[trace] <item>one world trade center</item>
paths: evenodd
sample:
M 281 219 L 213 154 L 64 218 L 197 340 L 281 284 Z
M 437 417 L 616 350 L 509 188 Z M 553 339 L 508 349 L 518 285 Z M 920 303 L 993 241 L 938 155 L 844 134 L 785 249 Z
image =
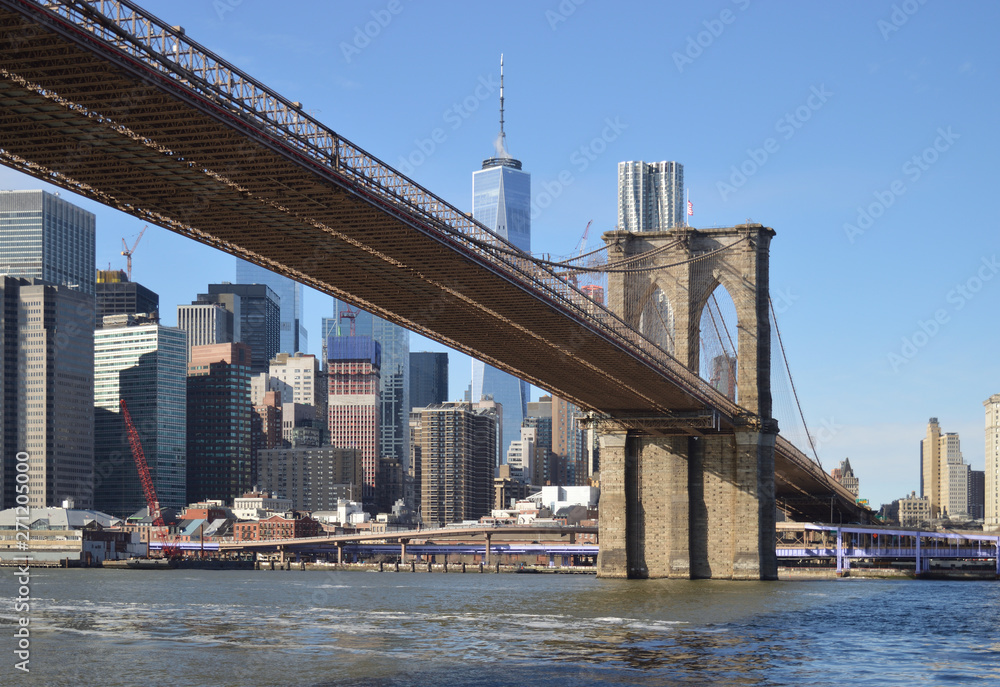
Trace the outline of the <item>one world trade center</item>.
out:
M 500 132 L 495 142 L 495 156 L 484 160 L 482 169 L 473 173 L 473 217 L 519 249 L 529 254 L 531 250 L 530 233 L 530 175 L 522 170 L 521 162 L 511 157 L 506 150 L 503 113 L 503 58 L 501 54 L 500 109 Z M 529 384 L 478 360 L 472 360 L 472 401 L 478 401 L 486 394 L 502 405 L 503 424 L 500 437 L 501 463 L 511 441 L 520 439 L 520 428 L 527 411 L 529 396 Z

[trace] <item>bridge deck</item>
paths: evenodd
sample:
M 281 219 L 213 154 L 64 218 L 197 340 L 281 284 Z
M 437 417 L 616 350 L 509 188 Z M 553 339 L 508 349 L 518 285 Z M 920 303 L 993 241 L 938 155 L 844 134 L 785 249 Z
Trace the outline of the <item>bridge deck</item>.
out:
M 490 363 L 586 408 L 618 417 L 710 413 L 725 430 L 747 413 L 632 329 L 548 271 L 538 268 L 479 224 L 309 117 L 305 112 L 126 0 L 85 3 L 0 0 L 0 162 L 261 265 Z M 848 510 L 853 505 L 809 459 L 790 445 L 780 445 L 776 458 L 778 497 L 788 504 L 803 497 L 802 513 L 818 505 L 804 502 L 817 493 Z

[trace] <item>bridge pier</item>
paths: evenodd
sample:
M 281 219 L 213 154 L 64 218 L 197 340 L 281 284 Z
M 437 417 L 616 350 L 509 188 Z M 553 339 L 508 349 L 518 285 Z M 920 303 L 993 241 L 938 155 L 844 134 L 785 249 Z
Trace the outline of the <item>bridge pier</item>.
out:
M 601 434 L 602 484 L 598 576 L 610 578 L 645 578 L 776 579 L 774 478 L 773 474 L 775 431 L 763 430 L 701 436 L 650 436 L 621 431 Z

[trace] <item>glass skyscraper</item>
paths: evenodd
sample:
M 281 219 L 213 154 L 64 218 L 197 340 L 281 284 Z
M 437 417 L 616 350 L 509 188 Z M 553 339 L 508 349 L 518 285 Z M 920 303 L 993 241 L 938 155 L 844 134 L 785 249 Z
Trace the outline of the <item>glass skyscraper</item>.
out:
M 235 341 L 247 344 L 251 349 L 251 370 L 253 374 L 268 372 L 270 362 L 280 351 L 280 303 L 278 295 L 265 283 L 245 284 L 225 284 L 209 284 L 209 294 L 199 294 L 196 303 L 222 303 L 234 316 Z
M 302 322 L 303 286 L 288 277 L 278 274 L 250 262 L 237 258 L 236 271 L 236 283 L 241 284 L 266 284 L 280 297 L 280 347 L 278 352 L 293 354 L 297 352 L 308 352 L 308 333 Z
M 441 403 L 447 401 L 449 384 L 448 375 L 448 352 L 410 352 L 410 385 L 409 408 L 422 408 L 432 404 Z
M 409 465 L 410 360 L 409 343 L 409 331 L 370 313 L 353 308 L 335 298 L 333 304 L 333 318 L 322 318 L 323 337 L 350 336 L 350 318 L 340 316 L 350 309 L 357 313 L 354 319 L 355 336 L 369 336 L 381 345 L 379 449 L 381 457 L 394 458 L 405 466 Z
M 521 170 L 521 162 L 509 156 L 503 148 L 501 134 L 498 155 L 483 162 L 483 169 L 473 172 L 473 217 L 523 251 L 530 254 L 531 249 L 530 234 L 530 174 Z M 506 449 L 511 441 L 520 439 L 520 428 L 527 411 L 530 389 L 529 384 L 478 360 L 472 360 L 472 401 L 478 401 L 485 395 L 492 396 L 494 401 L 502 404 L 502 427 L 499 433 L 500 457 L 506 456 Z
M 530 174 L 521 170 L 521 162 L 507 156 L 485 159 L 482 169 L 473 173 L 473 214 L 474 218 L 526 253 L 531 253 L 530 228 Z
M 119 403 L 124 398 L 139 435 L 161 507 L 180 508 L 186 504 L 187 410 L 187 356 L 186 333 L 182 330 L 130 318 L 122 323 L 106 326 L 95 333 L 95 508 L 119 517 L 126 517 L 147 505 L 127 438 Z
M 94 214 L 62 199 L 58 195 L 39 190 L 20 190 L 16 191 L 0 191 L 0 275 L 40 279 L 54 285 L 66 285 L 91 295 L 95 293 L 96 274 L 95 253 L 96 224 Z
M 0 463 L 4 493 L 0 508 L 15 506 L 15 476 L 15 455 L 22 451 L 30 454 L 30 482 L 27 505 L 34 508 L 57 506 L 65 499 L 74 499 L 76 508 L 92 509 L 94 480 L 94 415 L 93 396 L 94 374 L 94 296 L 80 290 L 35 279 L 0 277 L 0 348 L 3 352 L 3 364 L 0 368 L 0 433 L 5 447 Z

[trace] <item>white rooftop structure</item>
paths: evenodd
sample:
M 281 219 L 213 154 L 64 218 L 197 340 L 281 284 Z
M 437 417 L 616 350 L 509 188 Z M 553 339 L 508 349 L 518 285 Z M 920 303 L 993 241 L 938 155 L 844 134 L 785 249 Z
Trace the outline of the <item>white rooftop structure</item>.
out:
M 64 530 L 81 529 L 94 522 L 104 528 L 117 526 L 122 523 L 120 519 L 99 511 L 79 509 L 70 509 L 58 507 L 31 508 L 28 520 L 29 528 L 35 530 Z M 10 508 L 0 512 L 0 529 L 17 529 L 18 522 L 24 523 L 23 511 L 18 517 L 18 509 Z

